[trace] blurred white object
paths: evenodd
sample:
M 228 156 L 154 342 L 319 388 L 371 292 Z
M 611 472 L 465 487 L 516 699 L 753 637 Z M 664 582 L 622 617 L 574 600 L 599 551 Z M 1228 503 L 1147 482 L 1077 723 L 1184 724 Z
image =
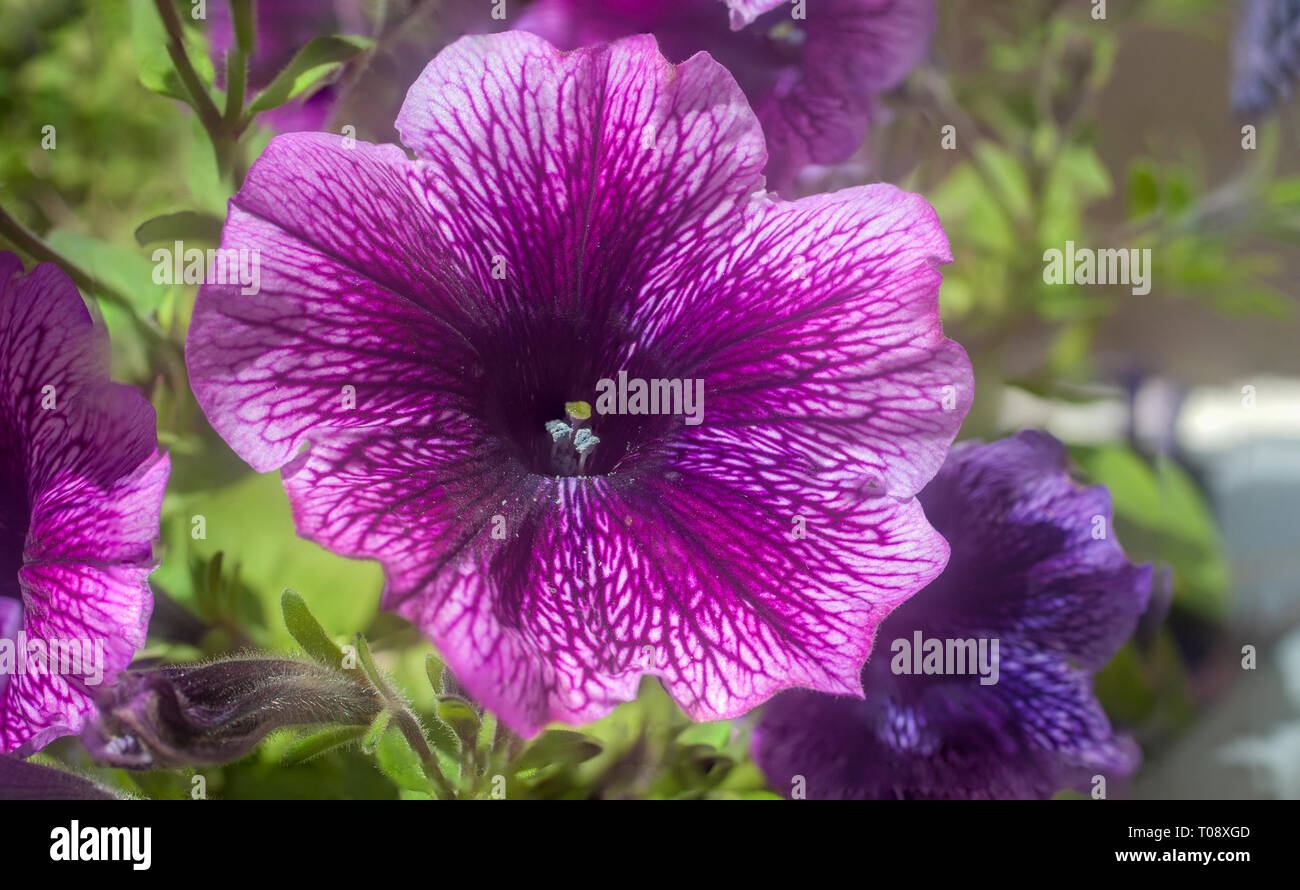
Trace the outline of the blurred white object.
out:
M 1291 440 L 1300 443 L 1300 380 L 1274 377 L 1261 377 L 1241 380 L 1225 387 L 1199 387 L 1191 391 L 1185 401 L 1177 423 L 1177 437 L 1181 446 L 1190 453 L 1201 454 L 1224 451 L 1232 447 L 1265 438 Z
M 1241 678 L 1174 747 L 1146 765 L 1131 790 L 1134 797 L 1148 799 L 1300 799 L 1300 631 L 1294 631 L 1278 644 L 1259 651 L 1256 670 L 1241 670 Z
M 1300 719 L 1282 724 L 1268 734 L 1237 739 L 1220 750 L 1220 758 L 1226 763 L 1246 767 L 1250 771 L 1253 784 L 1280 799 L 1300 799 Z M 1286 700 L 1278 705 L 1289 703 L 1292 713 L 1300 714 L 1300 631 L 1295 631 L 1277 647 L 1276 662 Z

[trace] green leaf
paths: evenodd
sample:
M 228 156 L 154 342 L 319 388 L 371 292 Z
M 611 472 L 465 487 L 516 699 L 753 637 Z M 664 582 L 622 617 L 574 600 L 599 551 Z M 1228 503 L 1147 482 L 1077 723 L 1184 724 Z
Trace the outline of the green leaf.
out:
M 437 658 L 433 654 L 428 654 L 425 660 L 425 670 L 431 686 L 436 694 L 442 692 L 441 675 L 443 667 Z
M 480 719 L 469 702 L 457 696 L 449 695 L 441 695 L 438 700 L 436 712 L 438 718 L 453 728 L 462 739 L 468 740 L 472 746 L 476 738 L 480 723 Z
M 1231 316 L 1267 316 L 1280 319 L 1288 319 L 1296 312 L 1296 305 L 1293 297 L 1283 291 L 1265 284 L 1243 283 L 1213 297 L 1215 309 L 1221 313 Z
M 1183 729 L 1195 719 L 1197 707 L 1190 693 L 1186 672 L 1176 644 L 1166 627 L 1154 640 L 1148 652 L 1131 641 L 1123 646 L 1112 659 L 1094 678 L 1094 692 L 1112 719 L 1130 726 L 1143 726 L 1148 732 L 1157 727 L 1164 731 Z
M 1101 387 L 1090 387 L 1050 378 L 1013 377 L 1006 380 L 1004 384 L 1022 390 L 1042 399 L 1057 400 L 1075 404 L 1089 404 L 1111 396 L 1111 392 Z
M 1076 187 L 1088 201 L 1110 196 L 1113 186 L 1110 174 L 1099 156 L 1091 146 L 1072 145 L 1065 148 L 1060 155 L 1056 170 L 1066 181 Z
M 490 752 L 495 742 L 498 729 L 498 720 L 492 713 L 484 711 L 477 735 L 477 749 L 486 757 Z
M 1202 546 L 1210 546 L 1216 539 L 1214 527 L 1207 508 L 1189 477 L 1172 462 L 1161 458 L 1154 469 L 1133 451 L 1124 446 L 1108 445 L 1080 453 L 1080 462 L 1090 475 L 1110 488 L 1116 513 L 1124 516 L 1139 524 L 1173 535 Z
M 379 670 L 375 662 L 367 640 L 362 634 L 358 633 L 355 637 L 355 643 L 360 667 L 373 687 L 389 700 L 393 700 L 393 694 L 386 679 Z
M 304 737 L 293 743 L 282 756 L 281 765 L 288 767 L 303 763 L 331 750 L 350 743 L 361 737 L 368 730 L 363 726 L 343 726 L 330 728 Z
M 1061 134 L 1053 121 L 1040 121 L 1036 126 L 1031 138 L 1031 153 L 1035 162 L 1044 166 L 1048 163 L 1055 152 Z
M 194 587 L 188 569 L 192 558 L 209 559 L 218 551 L 224 551 L 228 564 L 239 564 L 241 581 L 260 598 L 265 614 L 272 617 L 281 610 L 281 593 L 285 588 L 313 592 L 312 613 L 330 635 L 348 637 L 370 623 L 377 611 L 383 571 L 375 562 L 345 559 L 293 534 L 293 516 L 278 474 L 257 474 L 231 463 L 227 472 L 220 462 L 224 456 L 207 454 L 183 461 L 175 458 L 164 511 L 164 538 L 170 549 L 154 577 L 180 601 L 193 603 Z M 263 644 L 272 648 L 294 645 L 295 641 L 281 622 L 271 620 L 267 629 L 273 636 Z M 197 484 L 212 485 L 224 472 L 243 473 L 236 483 L 213 489 L 195 490 Z M 205 521 L 205 535 L 195 538 L 192 521 L 201 516 Z
M 425 734 L 434 748 L 454 761 L 459 762 L 462 750 L 461 740 L 449 725 L 436 717 L 425 716 L 423 720 Z
M 179 77 L 167 49 L 168 36 L 152 0 L 131 0 L 131 42 L 136 59 L 138 76 L 141 83 L 153 92 L 192 104 L 192 98 Z M 195 31 L 187 30 L 183 35 L 183 44 L 192 66 L 205 88 L 210 88 L 214 80 L 214 69 L 205 43 Z
M 366 731 L 361 744 L 362 750 L 368 754 L 374 754 L 382 736 L 388 728 L 391 718 L 391 712 L 386 709 L 379 713 Z
M 785 799 L 774 792 L 764 790 L 751 790 L 740 792 L 711 792 L 707 795 L 709 799 L 744 800 L 764 800 L 781 801 Z
M 380 770 L 401 789 L 426 793 L 430 792 L 430 785 L 419 758 L 400 731 L 390 726 L 380 737 L 375 748 L 375 754 Z
M 54 231 L 46 239 L 47 244 L 96 279 L 129 299 L 134 310 L 141 314 L 150 314 L 167 299 L 168 287 L 154 283 L 153 272 L 154 266 L 148 259 L 133 250 L 104 242 L 95 238 L 68 231 Z M 103 295 L 89 294 L 94 298 Z
M 1093 481 L 1107 486 L 1111 494 L 1119 539 L 1134 562 L 1155 561 L 1173 566 L 1174 602 L 1214 620 L 1222 616 L 1226 608 L 1229 574 L 1211 514 L 1193 480 L 1173 462 L 1159 457 L 1153 467 L 1124 445 L 1071 448 L 1073 458 Z
M 996 190 L 1003 206 L 1014 219 L 1027 220 L 1032 212 L 1032 190 L 1022 162 L 997 144 L 987 140 L 982 140 L 976 144 L 974 152 L 977 162 Z
M 678 743 L 684 745 L 706 745 L 720 749 L 727 745 L 731 738 L 732 730 L 732 722 L 727 720 L 690 724 L 677 738 Z
M 265 615 L 260 599 L 242 582 L 239 564 L 227 565 L 224 552 L 219 551 L 209 559 L 191 558 L 190 570 L 194 594 L 192 599 L 195 615 L 209 625 L 210 629 L 199 642 L 206 652 L 214 654 L 260 641 L 259 633 L 265 625 Z M 241 629 L 250 636 L 248 640 L 232 639 L 231 632 L 238 634 Z
M 719 752 L 711 745 L 690 745 L 677 748 L 674 766 L 688 789 L 699 790 L 711 787 L 721 782 L 735 765 L 736 761 L 731 756 Z
M 1270 204 L 1285 208 L 1300 207 L 1300 176 L 1292 176 L 1290 177 L 1283 177 L 1265 185 L 1263 191 L 1263 198 Z
M 1183 215 L 1193 207 L 1197 191 L 1195 183 L 1185 171 L 1172 170 L 1166 178 L 1164 189 L 1164 198 L 1167 211 L 1171 216 L 1176 217 Z
M 1111 177 L 1092 147 L 1079 145 L 1067 145 L 1058 154 L 1048 174 L 1041 201 L 1038 239 L 1041 247 L 1063 247 L 1067 240 L 1076 239 L 1082 228 L 1083 211 L 1097 201 L 1110 195 L 1112 188 Z
M 293 590 L 286 589 L 281 596 L 281 606 L 286 627 L 293 637 L 309 656 L 321 663 L 337 669 L 341 669 L 343 660 L 343 652 L 329 637 L 310 611 L 302 597 Z
M 230 196 L 228 185 L 217 169 L 215 150 L 198 114 L 192 115 L 188 126 L 178 133 L 178 148 L 186 159 L 184 178 L 184 185 L 188 195 L 184 202 L 189 206 L 203 208 L 212 214 L 224 216 L 226 212 L 226 203 Z M 259 147 L 249 144 L 247 157 L 257 157 L 260 153 Z
M 1061 326 L 1052 338 L 1047 357 L 1048 368 L 1057 375 L 1064 377 L 1081 368 L 1086 369 L 1086 364 L 1090 356 L 1090 348 L 1092 344 L 1093 330 L 1091 325 L 1084 323 L 1072 323 Z
M 1147 159 L 1133 162 L 1128 171 L 1128 213 L 1131 218 L 1139 218 L 1155 212 L 1160 207 L 1160 189 L 1155 165 Z
M 112 343 L 111 358 L 111 377 L 116 380 L 143 380 L 151 378 L 154 373 L 149 345 L 141 335 L 134 309 L 106 301 L 100 301 L 99 306 Z
M 556 764 L 576 765 L 601 754 L 602 747 L 590 737 L 580 732 L 564 730 L 550 730 L 529 747 L 511 766 L 516 773 L 549 765 Z
M 969 162 L 956 165 L 944 181 L 934 188 L 929 196 L 941 219 L 958 221 L 973 247 L 999 255 L 1005 255 L 1020 246 L 1012 223 L 986 181 Z
M 328 36 L 315 38 L 299 51 L 285 68 L 249 105 L 249 112 L 256 113 L 278 107 L 301 94 L 322 78 L 336 70 L 346 62 L 374 45 L 374 40 L 355 36 Z
M 182 211 L 150 218 L 135 229 L 135 241 L 142 247 L 157 243 L 196 242 L 215 246 L 220 244 L 224 221 L 217 215 L 195 211 Z

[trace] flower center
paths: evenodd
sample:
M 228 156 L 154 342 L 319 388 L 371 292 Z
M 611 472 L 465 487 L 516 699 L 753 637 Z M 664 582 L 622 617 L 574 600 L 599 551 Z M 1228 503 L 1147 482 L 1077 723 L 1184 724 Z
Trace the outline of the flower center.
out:
M 592 415 L 591 406 L 585 400 L 565 403 L 565 419 L 548 421 L 544 426 L 552 439 L 551 462 L 552 474 L 559 476 L 577 476 L 586 475 L 586 463 L 601 440 L 588 428 Z
M 806 36 L 805 32 L 791 21 L 785 20 L 778 23 L 769 28 L 766 34 L 768 46 L 783 62 L 796 62 L 802 58 Z
M 476 421 L 500 448 L 528 474 L 555 477 L 594 477 L 647 472 L 659 459 L 662 444 L 681 424 L 680 417 L 664 414 L 633 413 L 601 401 L 600 382 L 626 371 L 628 378 L 657 379 L 683 376 L 672 361 L 628 331 L 621 322 L 597 313 L 585 318 L 540 311 L 521 320 L 473 335 L 476 358 L 465 374 L 472 400 L 467 407 Z

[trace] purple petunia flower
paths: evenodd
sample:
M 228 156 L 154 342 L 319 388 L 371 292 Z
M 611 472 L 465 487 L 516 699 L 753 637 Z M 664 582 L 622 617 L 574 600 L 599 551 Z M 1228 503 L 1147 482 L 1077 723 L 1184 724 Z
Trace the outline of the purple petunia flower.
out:
M 732 0 L 541 0 L 527 7 L 513 26 L 540 34 L 565 50 L 642 32 L 654 33 L 666 57 L 678 62 L 705 50 L 733 73 L 761 121 L 770 155 L 767 171 L 769 189 L 789 195 L 794 177 L 806 164 L 835 164 L 846 160 L 863 142 L 877 95 L 897 86 L 926 53 L 935 22 L 931 0 Z
M 1044 798 L 1063 788 L 1090 789 L 1093 775 L 1122 779 L 1136 768 L 1140 754 L 1131 740 L 1117 737 L 1091 691 L 1091 673 L 1102 667 L 1132 633 L 1151 593 L 1151 567 L 1130 565 L 1112 532 L 1110 498 L 1104 487 L 1080 488 L 1068 477 L 1063 445 L 1044 433 L 1026 432 L 988 445 L 965 443 L 953 449 L 945 466 L 919 496 L 928 517 L 952 547 L 950 563 L 938 579 L 890 615 L 879 630 L 876 654 L 863 670 L 864 701 L 795 690 L 769 702 L 754 733 L 753 755 L 775 789 L 790 794 L 801 776 L 808 798 Z
M 153 600 L 146 579 L 154 565 L 151 543 L 158 535 L 161 500 L 169 469 L 168 457 L 158 453 L 153 409 L 136 390 L 108 381 L 108 336 L 95 326 L 72 281 L 57 266 L 42 263 L 26 274 L 17 256 L 0 252 L 0 366 L 5 384 L 0 389 L 0 580 L 0 752 L 38 750 L 54 738 L 79 731 L 92 708 L 95 689 L 127 665 L 143 640 Z
M 467 690 L 519 732 L 531 733 L 550 720 L 588 721 L 635 696 L 640 676 L 655 675 L 694 719 L 733 717 L 791 685 L 855 694 L 876 623 L 942 569 L 948 551 L 913 497 L 941 464 L 973 394 L 968 359 L 939 327 L 936 265 L 951 260 L 945 235 L 926 201 L 881 184 L 785 203 L 762 192 L 763 132 L 733 78 L 705 53 L 671 66 L 648 35 L 564 54 L 531 33 L 463 38 L 433 60 L 410 91 L 396 127 L 416 154 L 318 133 L 275 138 L 231 203 L 222 246 L 261 251 L 261 294 L 212 283 L 200 289 L 186 351 L 195 394 L 217 432 L 259 472 L 281 468 L 299 533 L 342 555 L 379 559 L 387 573 L 384 602 L 429 635 Z M 661 413 L 643 410 L 653 386 Z

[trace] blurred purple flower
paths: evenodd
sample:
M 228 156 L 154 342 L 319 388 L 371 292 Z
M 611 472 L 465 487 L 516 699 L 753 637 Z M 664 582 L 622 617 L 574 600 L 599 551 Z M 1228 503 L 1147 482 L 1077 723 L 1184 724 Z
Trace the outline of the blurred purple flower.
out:
M 699 51 L 706 51 L 730 70 L 744 90 L 763 127 L 770 156 L 766 172 L 770 189 L 789 195 L 795 175 L 808 164 L 828 165 L 845 161 L 863 142 L 877 95 L 897 86 L 926 53 L 935 22 L 932 0 L 812 0 L 796 3 L 785 0 L 723 0 L 731 10 L 730 23 L 720 0 L 540 0 L 528 6 L 512 26 L 540 34 L 565 50 L 638 33 L 654 33 L 665 56 L 679 63 Z
M 768 704 L 756 729 L 752 753 L 774 789 L 789 795 L 801 775 L 809 798 L 1045 798 L 1066 787 L 1089 791 L 1094 774 L 1121 780 L 1136 768 L 1141 754 L 1130 739 L 1117 737 L 1091 690 L 1091 678 L 1132 633 L 1152 588 L 1150 566 L 1131 566 L 1113 535 L 1109 494 L 1103 487 L 1080 488 L 1068 477 L 1063 445 L 1044 433 L 1024 432 L 988 445 L 965 443 L 953 448 L 945 466 L 919 496 L 929 519 L 951 544 L 951 559 L 942 576 L 888 617 L 879 630 L 877 653 L 862 672 L 865 701 L 801 691 L 783 693 Z M 998 640 L 995 683 L 983 685 L 979 673 L 912 674 L 918 632 L 924 641 L 976 640 Z
M 330 35 L 371 35 L 376 29 L 362 0 L 266 0 L 255 4 L 256 48 L 249 67 L 248 84 L 250 95 L 268 85 L 313 38 Z M 406 67 L 415 62 L 417 73 L 432 55 L 460 36 L 498 31 L 508 23 L 493 16 L 499 0 L 443 0 L 435 4 L 393 4 L 386 13 L 395 19 L 388 26 L 393 34 L 405 37 L 391 52 L 403 58 L 380 60 L 384 77 L 393 66 Z M 303 97 L 261 114 L 258 118 L 278 133 L 324 130 L 341 98 L 341 84 L 328 82 Z M 209 39 L 220 78 L 224 78 L 224 58 L 235 42 L 228 4 L 224 1 L 210 6 Z M 388 112 L 387 125 L 397 104 L 387 105 L 383 97 L 372 96 L 376 83 L 368 81 L 358 86 L 364 94 L 352 97 L 352 117 L 367 118 L 375 101 Z
M 1242 21 L 1234 41 L 1231 97 L 1233 110 L 1239 115 L 1248 116 L 1267 112 L 1283 101 L 1292 93 L 1295 81 L 1300 72 L 1300 0 L 1246 0 Z
M 195 394 L 216 431 L 259 472 L 281 468 L 300 534 L 346 556 L 379 559 L 388 575 L 383 605 L 409 618 L 432 639 L 466 689 L 516 730 L 530 734 L 551 720 L 588 721 L 635 696 L 640 676 L 656 675 L 694 719 L 734 717 L 791 685 L 855 694 L 876 623 L 942 569 L 948 551 L 913 497 L 939 467 L 973 395 L 966 354 L 941 334 L 936 265 L 951 260 L 946 238 L 928 203 L 884 184 L 785 203 L 762 192 L 763 134 L 735 80 L 706 54 L 671 66 L 647 35 L 564 54 L 531 33 L 464 38 L 438 56 L 411 89 L 396 124 L 416 161 L 399 148 L 306 133 L 275 138 L 231 203 L 222 246 L 261 251 L 261 294 L 219 284 L 201 287 L 186 352 Z M 623 371 L 630 380 L 704 382 L 703 423 L 691 424 L 683 413 L 601 413 L 597 388 Z
M 0 752 L 39 750 L 54 738 L 79 731 L 92 707 L 96 683 L 110 681 L 143 643 L 152 600 L 146 578 L 154 566 L 151 543 L 157 537 L 162 496 L 169 469 L 168 458 L 157 451 L 154 410 L 136 390 L 109 381 L 108 333 L 95 326 L 72 281 L 54 264 L 39 264 L 27 274 L 15 254 L 0 254 L 0 488 Z
M 256 38 L 254 52 L 249 62 L 247 85 L 250 96 L 266 87 L 289 63 L 297 52 L 315 38 L 337 34 L 365 34 L 368 30 L 361 0 L 264 0 L 254 5 Z M 323 129 L 337 95 L 335 84 L 326 83 L 306 96 L 263 113 L 261 119 L 279 133 Z M 234 45 L 235 37 L 228 3 L 223 0 L 209 5 L 209 39 L 220 82 L 224 83 L 224 58 Z

